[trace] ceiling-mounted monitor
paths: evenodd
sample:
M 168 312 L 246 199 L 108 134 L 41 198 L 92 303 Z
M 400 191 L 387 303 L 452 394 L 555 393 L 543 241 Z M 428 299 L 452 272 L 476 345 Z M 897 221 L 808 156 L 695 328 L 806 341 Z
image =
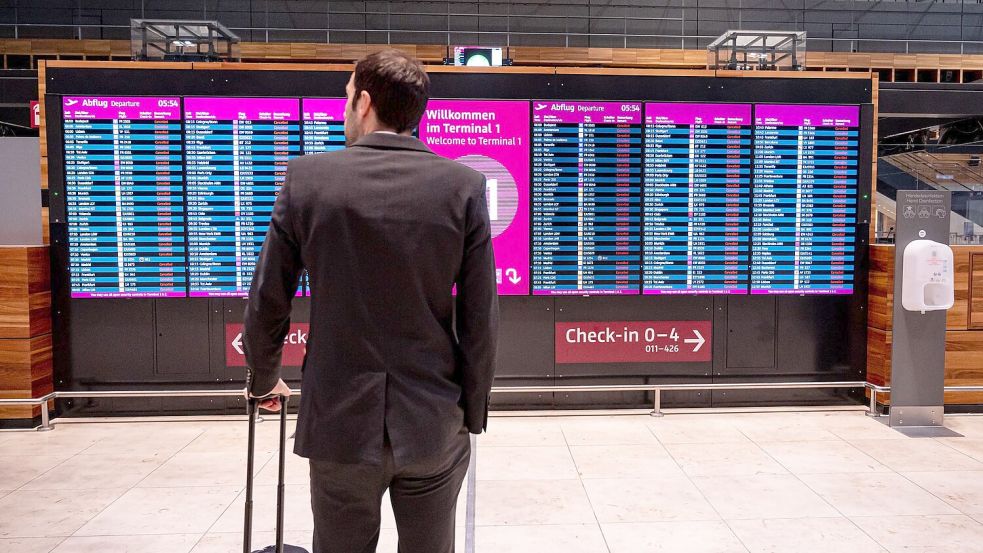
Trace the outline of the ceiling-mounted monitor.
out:
M 454 49 L 453 65 L 458 66 L 483 67 L 495 67 L 505 65 L 511 65 L 511 63 L 503 57 L 503 48 L 499 47 L 457 46 Z

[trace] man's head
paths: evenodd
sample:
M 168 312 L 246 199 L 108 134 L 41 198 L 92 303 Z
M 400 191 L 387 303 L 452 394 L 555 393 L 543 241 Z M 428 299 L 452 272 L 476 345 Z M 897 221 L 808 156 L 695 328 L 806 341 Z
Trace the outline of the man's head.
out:
M 358 61 L 346 88 L 347 100 L 345 114 L 345 127 L 346 145 L 351 145 L 366 134 L 382 130 L 407 134 L 417 127 L 426 107 L 429 96 L 429 78 L 420 62 L 400 51 L 390 49 L 371 54 Z

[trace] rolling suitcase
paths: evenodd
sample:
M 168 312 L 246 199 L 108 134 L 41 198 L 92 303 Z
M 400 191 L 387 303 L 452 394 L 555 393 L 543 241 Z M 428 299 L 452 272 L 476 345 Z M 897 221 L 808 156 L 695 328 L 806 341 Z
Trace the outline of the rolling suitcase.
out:
M 280 424 L 279 433 L 279 448 L 277 497 L 276 512 L 276 543 L 257 551 L 256 553 L 308 553 L 304 548 L 283 544 L 284 528 L 284 505 L 287 413 L 288 396 L 281 396 Z M 249 421 L 245 513 L 243 547 L 243 553 L 253 553 L 251 541 L 252 537 L 254 462 L 255 452 L 255 428 L 259 399 L 249 398 L 247 404 L 247 412 Z

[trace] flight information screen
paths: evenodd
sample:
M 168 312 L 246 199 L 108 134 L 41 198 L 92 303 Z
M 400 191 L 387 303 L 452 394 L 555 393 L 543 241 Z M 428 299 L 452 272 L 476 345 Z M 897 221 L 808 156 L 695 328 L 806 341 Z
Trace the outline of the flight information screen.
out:
M 748 278 L 751 166 L 751 106 L 744 104 L 710 104 L 646 103 L 645 108 L 645 139 L 643 213 L 643 294 L 747 294 Z
M 577 102 L 533 101 L 532 238 L 533 295 L 589 294 L 639 294 L 640 254 L 642 123 L 642 104 L 635 102 Z
M 335 151 L 345 148 L 344 119 L 346 99 L 342 98 L 306 98 L 301 100 L 303 124 L 302 126 L 303 150 L 304 155 Z M 310 296 L 310 290 L 308 276 L 305 272 L 301 281 L 301 287 L 297 295 L 305 295 Z
M 177 97 L 63 97 L 65 176 L 71 298 L 107 297 L 182 297 L 186 295 L 187 280 L 185 259 L 184 214 L 180 102 Z
M 853 290 L 858 181 L 859 106 L 801 105 L 755 105 L 755 119 L 751 286 L 751 294 L 850 294 Z
M 455 160 L 484 174 L 486 178 L 486 199 L 491 226 L 492 241 L 495 254 L 497 287 L 499 295 L 529 295 L 529 180 L 530 158 L 529 136 L 530 132 L 528 101 L 470 100 L 450 100 L 432 99 L 429 103 L 419 127 L 419 138 L 435 153 Z
M 345 145 L 344 122 L 346 99 L 340 98 L 306 98 L 302 100 L 303 120 L 303 154 L 313 154 L 327 152 L 343 149 Z
M 184 102 L 187 187 L 190 296 L 247 296 L 259 254 L 268 228 L 274 202 L 284 181 L 289 159 L 301 153 L 301 118 L 299 100 L 284 98 L 188 98 Z

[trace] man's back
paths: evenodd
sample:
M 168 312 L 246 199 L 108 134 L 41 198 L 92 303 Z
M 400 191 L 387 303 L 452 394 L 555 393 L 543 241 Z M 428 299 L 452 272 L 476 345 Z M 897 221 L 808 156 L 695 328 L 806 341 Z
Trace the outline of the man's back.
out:
M 469 369 L 487 362 L 472 357 L 493 354 L 494 338 L 469 332 L 466 319 L 459 321 L 462 342 L 471 339 L 491 342 L 459 350 L 454 330 L 452 286 L 460 280 L 464 318 L 480 316 L 480 326 L 493 328 L 497 313 L 468 313 L 468 304 L 491 305 L 496 290 L 482 174 L 435 155 L 413 137 L 388 133 L 372 133 L 345 150 L 294 159 L 274 214 L 274 225 L 281 210 L 284 222 L 277 228 L 289 238 L 309 274 L 312 295 L 311 322 L 295 450 L 301 456 L 343 463 L 381 463 L 384 435 L 388 433 L 397 466 L 434 455 L 466 425 L 476 433 L 483 429 L 488 397 L 473 397 L 485 393 L 492 375 L 468 375 Z M 263 309 L 261 301 L 252 302 L 247 314 L 247 348 L 251 316 L 256 322 L 279 309 Z M 277 279 L 283 275 L 257 275 L 260 289 L 265 278 Z
M 315 553 L 370 553 L 376 550 L 381 526 L 381 498 L 388 491 L 399 536 L 400 553 L 454 553 L 456 501 L 471 457 L 468 433 L 484 431 L 495 364 L 498 316 L 496 275 L 483 177 L 470 169 L 437 156 L 409 134 L 419 125 L 429 98 L 429 78 L 420 62 L 397 50 L 384 50 L 359 59 L 346 87 L 345 132 L 347 150 L 292 160 L 274 210 L 247 301 L 243 342 L 248 365 L 247 396 L 265 398 L 259 405 L 273 411 L 283 408 L 279 398 L 292 392 L 279 377 L 283 344 L 300 275 L 305 268 L 309 271 L 313 300 L 295 452 L 309 458 Z

